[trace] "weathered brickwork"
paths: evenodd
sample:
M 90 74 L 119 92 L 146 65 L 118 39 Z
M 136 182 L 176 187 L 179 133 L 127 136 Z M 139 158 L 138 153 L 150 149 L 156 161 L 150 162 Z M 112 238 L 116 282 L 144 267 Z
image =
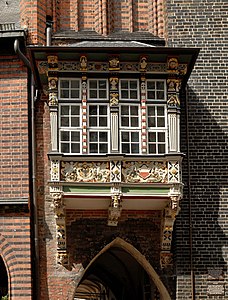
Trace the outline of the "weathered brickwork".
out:
M 191 201 L 192 215 L 192 259 L 195 278 L 195 299 L 228 299 L 227 276 L 227 263 L 228 259 L 227 238 L 228 231 L 227 214 L 227 96 L 227 84 L 228 76 L 227 72 L 228 32 L 228 2 L 224 0 L 208 1 L 191 1 L 177 1 L 167 0 L 168 36 L 168 45 L 179 47 L 197 47 L 201 48 L 200 54 L 190 79 L 188 91 L 189 145 L 190 181 L 190 200 L 187 187 L 188 183 L 187 157 L 184 161 L 184 178 L 185 186 L 181 212 L 178 218 L 176 226 L 176 251 L 177 273 L 177 299 L 192 299 L 191 292 L 189 229 L 189 201 Z M 183 105 L 182 116 L 182 149 L 186 154 L 186 128 Z M 217 286 L 221 284 L 219 294 L 213 296 L 213 283 Z M 213 270 L 217 272 L 217 278 L 209 275 Z
M 22 212 L 27 210 L 25 207 L 17 206 L 11 208 L 7 207 L 1 206 L 0 211 L 0 226 L 1 230 L 0 235 L 0 254 L 5 264 L 8 274 L 8 279 L 10 283 L 10 288 L 9 293 L 10 299 L 17 300 L 27 300 L 32 299 L 31 278 L 31 258 L 30 247 L 31 243 L 30 234 L 30 220 L 28 212 Z
M 22 23 L 28 30 L 29 43 L 38 44 L 45 44 L 45 39 L 46 15 L 50 16 L 53 21 L 53 29 L 55 33 L 58 32 L 65 31 L 69 33 L 78 32 L 94 32 L 106 36 L 113 33 L 124 32 L 132 33 L 133 32 L 146 32 L 151 33 L 155 36 L 164 37 L 164 0 L 154 1 L 118 1 L 120 0 L 104 1 L 97 0 L 89 1 L 81 0 L 55 1 L 50 4 L 49 2 L 45 6 L 45 1 L 31 2 L 23 0 L 21 3 L 21 9 Z
M 8 200 L 16 202 L 20 201 L 27 202 L 28 200 L 29 185 L 28 180 L 29 175 L 28 156 L 28 114 L 27 91 L 27 77 L 26 70 L 21 61 L 15 56 L 6 56 L 1 57 L 0 66 L 0 129 L 0 175 L 0 202 L 7 202 Z
M 47 15 L 50 11 L 49 6 L 46 6 L 46 2 L 45 0 L 33 1 L 26 0 L 22 0 L 20 1 L 21 23 L 21 27 L 27 31 L 28 33 L 28 38 L 27 40 L 28 44 L 45 44 L 46 28 L 46 17 Z

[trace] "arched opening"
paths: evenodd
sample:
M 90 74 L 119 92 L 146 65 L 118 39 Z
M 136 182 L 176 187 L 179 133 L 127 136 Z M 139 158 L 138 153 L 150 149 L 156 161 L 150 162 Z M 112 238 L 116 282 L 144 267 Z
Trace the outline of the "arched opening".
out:
M 8 276 L 6 268 L 3 260 L 1 256 L 0 257 L 0 300 L 4 299 L 4 300 L 9 298 L 7 298 L 8 292 Z
M 165 287 L 151 265 L 146 261 L 145 257 L 132 246 L 121 239 L 118 238 L 108 245 L 94 258 L 86 269 L 76 290 L 74 298 L 76 300 L 83 300 L 87 299 L 94 300 L 156 300 L 169 300 L 170 297 Z

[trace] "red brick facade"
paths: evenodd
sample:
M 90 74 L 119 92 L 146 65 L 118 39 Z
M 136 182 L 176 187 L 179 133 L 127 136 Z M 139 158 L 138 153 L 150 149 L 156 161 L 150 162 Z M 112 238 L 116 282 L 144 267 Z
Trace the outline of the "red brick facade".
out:
M 1 45 L 10 40 L 10 50 L 8 54 L 0 52 L 0 255 L 5 265 L 8 275 L 8 294 L 10 300 L 70 300 L 74 298 L 77 286 L 99 259 L 103 253 L 109 253 L 110 248 L 123 250 L 132 257 L 128 262 L 135 260 L 147 271 L 155 286 L 152 300 L 227 299 L 227 250 L 226 246 L 227 204 L 225 149 L 226 145 L 226 137 L 224 133 L 227 128 L 225 106 L 227 94 L 225 84 L 227 33 L 227 4 L 225 0 L 215 1 L 216 5 L 212 9 L 210 0 L 204 1 L 204 13 L 201 12 L 201 1 L 145 0 L 134 1 L 106 0 L 95 0 L 37 1 L 20 0 L 20 25 L 26 37 L 19 42 L 25 46 L 45 46 L 47 26 L 52 27 L 52 45 L 58 46 L 71 45 L 86 40 L 92 43 L 96 41 L 131 41 L 144 42 L 154 46 L 163 45 L 175 47 L 202 47 L 201 55 L 191 78 L 189 91 L 181 94 L 180 108 L 181 114 L 181 151 L 190 155 L 183 159 L 184 196 L 182 202 L 182 207 L 176 222 L 171 251 L 174 255 L 173 265 L 168 263 L 167 269 L 161 265 L 161 253 L 165 210 L 149 210 L 123 209 L 117 227 L 107 226 L 108 209 L 78 209 L 66 207 L 64 211 L 66 242 L 68 261 L 65 265 L 58 262 L 58 254 L 62 252 L 57 248 L 60 231 L 56 220 L 59 216 L 50 192 L 51 173 L 53 176 L 52 155 L 58 160 L 62 156 L 51 152 L 52 144 L 51 119 L 58 107 L 51 107 L 49 95 L 53 91 L 49 80 L 53 77 L 58 82 L 58 70 L 48 60 L 47 56 L 64 61 L 76 60 L 73 52 L 65 56 L 65 49 L 49 52 L 43 49 L 35 59 L 31 51 L 23 49 L 23 53 L 31 60 L 35 61 L 31 69 L 25 67 L 23 60 L 13 53 L 11 36 L 0 37 Z M 31 130 L 31 100 L 35 103 L 35 149 L 32 149 Z M 175 78 L 177 84 L 169 93 L 175 97 L 180 76 L 175 77 L 175 70 L 171 70 L 169 79 Z M 31 72 L 35 77 L 35 93 L 31 96 Z M 147 75 L 145 67 L 138 70 L 141 81 Z M 68 187 L 65 181 L 62 185 L 61 178 L 53 188 Z M 80 75 L 86 81 L 86 71 L 81 64 Z M 69 198 L 63 196 L 64 201 L 80 198 L 72 193 Z M 36 163 L 32 165 L 32 151 L 35 151 Z M 115 77 L 119 70 L 118 68 L 109 75 Z M 41 86 L 39 76 L 45 79 Z M 70 156 L 63 162 L 72 160 Z M 87 59 L 86 52 L 81 56 Z M 161 70 L 162 78 L 166 76 Z M 189 116 L 189 124 L 185 123 Z M 159 58 L 154 64 L 160 63 Z M 45 64 L 37 67 L 40 62 Z M 108 59 L 104 63 L 111 63 Z M 32 185 L 35 180 L 35 189 Z
M 30 300 L 32 296 L 31 261 L 31 242 L 30 215 L 28 211 L 29 191 L 29 161 L 28 138 L 28 100 L 27 73 L 26 69 L 16 55 L 5 55 L 0 57 L 0 154 L 0 234 L 0 254 L 5 264 L 8 275 L 8 293 L 11 298 L 17 300 L 26 299 Z

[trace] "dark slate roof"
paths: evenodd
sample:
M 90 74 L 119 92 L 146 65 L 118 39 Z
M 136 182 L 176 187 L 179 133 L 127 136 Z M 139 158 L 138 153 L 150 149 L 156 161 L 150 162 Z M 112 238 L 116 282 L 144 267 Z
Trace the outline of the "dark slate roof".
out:
M 54 44 L 59 44 L 59 42 L 64 43 L 64 41 L 66 41 L 70 43 L 73 43 L 77 41 L 86 41 L 84 40 L 99 41 L 101 40 L 106 41 L 135 41 L 144 42 L 149 44 L 160 45 L 165 45 L 165 43 L 164 39 L 157 37 L 150 33 L 145 31 L 145 32 L 141 31 L 135 32 L 120 31 L 111 33 L 107 36 L 104 36 L 94 31 L 81 31 L 77 32 L 70 30 L 66 31 L 60 31 L 53 34 L 53 40 Z
M 20 0 L 0 0 L 0 31 L 11 31 L 15 30 L 20 29 L 20 13 L 19 6 Z
M 95 48 L 93 47 L 100 48 L 118 48 L 123 47 L 121 48 L 127 47 L 125 48 L 138 47 L 144 47 L 142 48 L 149 47 L 156 47 L 149 44 L 144 43 L 135 41 L 84 41 L 80 42 L 67 45 L 66 46 L 74 47 L 87 48 Z

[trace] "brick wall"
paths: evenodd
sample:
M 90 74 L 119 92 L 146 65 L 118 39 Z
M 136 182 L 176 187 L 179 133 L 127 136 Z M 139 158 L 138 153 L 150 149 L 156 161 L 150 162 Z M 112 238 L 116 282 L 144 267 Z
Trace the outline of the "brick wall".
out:
M 28 44 L 39 44 L 44 45 L 45 43 L 46 37 L 45 39 L 46 31 L 46 17 L 49 12 L 50 14 L 50 5 L 46 6 L 46 1 L 44 0 L 35 1 L 25 0 L 21 0 L 20 3 L 21 24 L 22 28 L 29 30 L 28 31 L 28 36 L 27 40 Z
M 228 23 L 228 2 L 224 0 L 208 1 L 199 1 L 167 0 L 168 40 L 168 46 L 185 47 L 200 47 L 201 51 L 195 67 L 190 79 L 188 92 L 189 128 L 190 174 L 192 215 L 193 267 L 195 273 L 196 299 L 228 299 L 227 274 L 228 250 L 227 245 L 228 224 L 227 211 L 227 106 L 227 81 Z M 182 209 L 177 221 L 176 229 L 177 290 L 177 299 L 191 299 L 189 232 L 189 201 L 187 185 L 188 176 L 187 171 L 187 158 L 184 162 L 184 177 L 185 187 L 184 192 L 185 196 L 182 202 Z M 186 140 L 184 114 L 182 109 L 182 150 L 186 153 Z M 210 290 L 212 283 L 216 285 L 221 284 L 220 295 L 213 296 Z M 216 275 L 212 281 L 211 270 L 217 271 L 221 276 Z
M 0 151 L 0 202 L 4 202 L 9 200 L 15 202 L 28 201 L 29 186 L 28 181 L 29 176 L 28 155 L 28 116 L 27 83 L 27 77 L 26 70 L 16 56 L 7 56 L 1 57 L 0 68 Z
M 107 1 L 94 0 L 90 1 L 84 0 L 68 0 L 56 2 L 52 5 L 48 4 L 46 13 L 52 16 L 54 23 L 53 28 L 55 32 L 61 31 L 78 32 L 93 31 L 105 36 L 117 32 L 133 32 L 137 31 L 144 32 L 150 32 L 156 36 L 163 37 L 164 33 L 164 0 L 152 1 L 133 1 L 129 0 L 121 1 L 117 0 Z M 40 5 L 36 9 L 36 4 L 33 4 L 34 9 L 43 15 L 45 14 L 45 9 L 42 10 Z M 31 24 L 30 28 L 36 28 L 37 25 L 33 22 L 35 24 Z M 42 23 L 44 19 L 42 17 L 40 30 L 43 27 Z M 42 34 L 40 31 L 39 35 L 42 40 Z M 27 14 L 26 18 L 31 18 Z M 22 10 L 24 12 L 23 7 Z
M 31 243 L 30 236 L 30 219 L 26 207 L 20 206 L 13 206 L 7 207 L 1 206 L 0 209 L 0 254 L 5 264 L 8 274 L 8 280 L 10 289 L 9 291 L 10 299 L 17 300 L 27 300 L 32 299 L 31 284 L 31 267 L 30 244 Z

